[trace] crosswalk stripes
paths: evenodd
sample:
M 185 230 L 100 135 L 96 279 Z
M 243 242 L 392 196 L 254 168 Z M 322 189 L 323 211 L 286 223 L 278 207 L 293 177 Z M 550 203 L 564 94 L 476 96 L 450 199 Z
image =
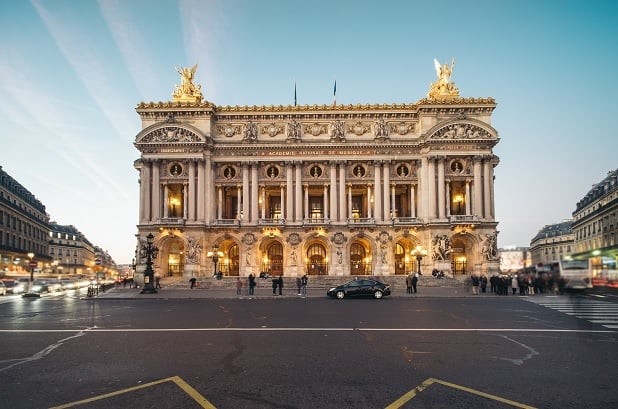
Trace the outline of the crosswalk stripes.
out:
M 592 299 L 575 299 L 559 297 L 554 298 L 540 297 L 528 297 L 526 300 L 581 319 L 584 319 L 592 323 L 599 324 L 607 328 L 614 329 L 618 329 L 618 304 Z

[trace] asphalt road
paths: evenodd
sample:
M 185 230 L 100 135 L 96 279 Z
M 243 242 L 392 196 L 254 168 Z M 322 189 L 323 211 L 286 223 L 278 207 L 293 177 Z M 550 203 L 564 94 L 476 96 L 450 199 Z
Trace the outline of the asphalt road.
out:
M 618 314 L 618 297 L 610 293 L 581 296 L 487 297 L 479 296 L 332 300 L 321 297 L 305 298 L 288 297 L 257 299 L 227 297 L 204 299 L 85 299 L 73 296 L 2 300 L 0 311 L 0 406 L 9 408 L 81 407 L 86 408 L 417 408 L 618 408 L 617 376 L 618 332 L 613 322 Z

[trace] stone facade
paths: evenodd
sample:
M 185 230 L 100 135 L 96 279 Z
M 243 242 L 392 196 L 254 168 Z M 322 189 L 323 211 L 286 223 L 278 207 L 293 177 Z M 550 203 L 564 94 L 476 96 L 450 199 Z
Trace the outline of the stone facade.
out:
M 268 272 L 272 275 L 403 275 L 417 270 L 416 257 L 411 253 L 419 245 L 429 253 L 421 261 L 421 270 L 428 275 L 433 268 L 454 273 L 487 273 L 498 270 L 497 235 L 494 207 L 494 168 L 500 161 L 492 152 L 499 140 L 497 131 L 491 126 L 491 115 L 497 104 L 492 98 L 429 97 L 412 104 L 269 106 L 217 106 L 200 98 L 138 104 L 136 110 L 142 121 L 142 129 L 134 139 L 141 156 L 133 163 L 139 173 L 140 196 L 137 250 L 143 247 L 146 235 L 153 232 L 159 252 L 153 268 L 159 275 L 202 276 L 214 274 L 213 251 L 219 255 L 217 269 L 226 275 L 243 276 Z M 145 259 L 136 251 L 138 272 L 144 270 Z
M 573 253 L 574 249 L 574 236 L 571 228 L 573 221 L 569 219 L 559 223 L 544 226 L 535 236 L 531 241 L 530 248 L 531 258 L 533 266 L 539 266 L 559 261 L 561 259 L 570 257 Z
M 34 253 L 32 260 L 38 263 L 39 268 L 50 261 L 48 254 L 49 226 L 49 217 L 46 212 L 45 206 L 28 190 L 0 167 L 0 268 L 2 272 L 7 273 L 17 272 L 21 273 L 30 271 L 28 253 Z

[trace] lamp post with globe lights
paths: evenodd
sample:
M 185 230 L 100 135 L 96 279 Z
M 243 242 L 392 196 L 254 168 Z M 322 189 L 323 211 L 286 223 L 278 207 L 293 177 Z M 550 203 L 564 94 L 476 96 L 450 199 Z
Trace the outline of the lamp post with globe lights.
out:
M 416 257 L 417 263 L 417 273 L 420 277 L 421 273 L 421 262 L 423 258 L 427 255 L 427 250 L 423 249 L 421 245 L 417 245 L 415 249 L 412 250 L 411 254 Z
M 152 260 L 156 258 L 159 250 L 154 244 L 154 235 L 151 233 L 149 233 L 146 238 L 146 244 L 142 246 L 141 251 L 141 256 L 146 258 L 146 267 L 144 271 L 144 285 L 139 294 L 148 294 L 157 293 L 157 291 L 153 285 L 153 280 L 154 272 L 152 268 L 153 261 Z
M 220 257 L 223 257 L 224 254 L 220 251 L 218 250 L 218 246 L 215 244 L 211 250 L 207 253 L 207 257 L 211 258 L 214 266 L 214 275 L 216 279 L 220 280 L 221 278 L 221 273 L 217 271 L 218 262 Z

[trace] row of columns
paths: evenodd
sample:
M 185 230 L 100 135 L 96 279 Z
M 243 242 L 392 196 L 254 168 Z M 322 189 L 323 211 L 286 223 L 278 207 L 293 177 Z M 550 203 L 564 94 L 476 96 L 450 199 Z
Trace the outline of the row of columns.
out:
M 429 220 L 442 219 L 450 216 L 451 196 L 451 181 L 446 179 L 445 168 L 446 157 L 425 156 L 420 161 L 420 169 L 416 169 L 417 181 L 390 183 L 390 161 L 373 161 L 373 183 L 367 183 L 366 205 L 368 218 L 375 218 L 376 222 L 390 222 L 392 218 L 392 208 L 395 203 L 395 188 L 403 183 L 409 184 L 409 215 Z M 191 221 L 207 221 L 222 218 L 224 205 L 223 186 L 216 186 L 212 163 L 209 156 L 203 159 L 187 161 L 187 178 L 172 183 L 183 185 L 182 218 Z M 140 223 L 146 223 L 169 217 L 170 192 L 167 180 L 161 181 L 159 161 L 143 160 L 140 172 Z M 493 156 L 481 156 L 473 158 L 472 178 L 465 181 L 465 214 L 485 218 L 494 218 Z M 303 162 L 298 161 L 286 162 L 285 183 L 280 185 L 281 210 L 280 217 L 288 222 L 301 222 L 309 217 L 309 186 L 302 181 Z M 352 194 L 351 183 L 345 179 L 348 171 L 346 161 L 330 161 L 330 182 L 323 185 L 323 206 L 324 218 L 333 221 L 346 222 L 352 212 Z M 242 184 L 237 185 L 237 213 L 244 223 L 256 224 L 259 218 L 266 218 L 266 187 L 259 184 L 258 172 L 262 165 L 258 162 L 242 162 Z

